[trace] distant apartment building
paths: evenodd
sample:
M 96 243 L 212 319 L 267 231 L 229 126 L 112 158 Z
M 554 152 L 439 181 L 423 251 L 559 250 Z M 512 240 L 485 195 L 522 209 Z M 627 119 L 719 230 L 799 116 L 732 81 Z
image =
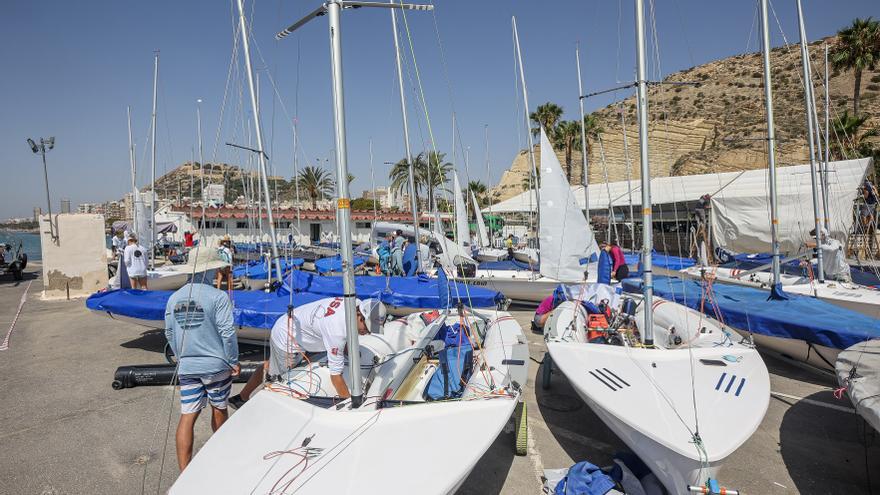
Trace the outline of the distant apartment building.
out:
M 97 211 L 101 205 L 94 203 L 82 203 L 78 205 L 78 213 L 97 213 Z

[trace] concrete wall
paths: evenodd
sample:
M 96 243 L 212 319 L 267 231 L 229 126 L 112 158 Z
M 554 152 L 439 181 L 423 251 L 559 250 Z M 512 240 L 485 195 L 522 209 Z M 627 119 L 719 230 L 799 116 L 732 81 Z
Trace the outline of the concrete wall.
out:
M 62 299 L 68 297 L 68 289 L 70 297 L 84 297 L 106 287 L 108 283 L 107 252 L 105 238 L 104 217 L 99 214 L 62 214 L 52 217 L 58 221 L 55 228 L 56 240 L 51 238 L 48 214 L 40 216 L 40 225 L 44 290 L 43 299 Z

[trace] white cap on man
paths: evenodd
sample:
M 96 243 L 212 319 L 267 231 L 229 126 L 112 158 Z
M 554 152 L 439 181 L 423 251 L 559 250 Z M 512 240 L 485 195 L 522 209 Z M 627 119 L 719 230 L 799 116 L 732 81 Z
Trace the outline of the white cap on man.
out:
M 380 333 L 383 325 L 386 319 L 387 313 L 385 306 L 379 299 L 373 298 L 370 298 L 359 301 L 358 305 L 358 309 L 362 316 L 364 317 L 367 328 L 371 333 Z

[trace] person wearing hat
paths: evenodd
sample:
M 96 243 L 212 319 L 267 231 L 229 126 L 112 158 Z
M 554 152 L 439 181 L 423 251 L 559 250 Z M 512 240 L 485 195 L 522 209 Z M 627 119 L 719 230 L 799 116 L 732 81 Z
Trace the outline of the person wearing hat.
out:
M 128 243 L 123 252 L 123 261 L 133 288 L 147 290 L 147 250 L 142 246 L 138 244 L 136 235 L 130 235 L 128 239 Z
M 343 297 L 321 299 L 298 307 L 281 316 L 273 325 L 270 338 L 270 358 L 256 369 L 240 393 L 230 399 L 230 404 L 236 407 L 243 405 L 263 382 L 264 372 L 268 369 L 268 380 L 273 380 L 299 365 L 304 358 L 311 362 L 326 359 L 331 376 L 331 381 L 339 397 L 344 399 L 350 397 L 349 389 L 342 375 L 345 363 L 347 333 Z M 380 333 L 387 314 L 384 304 L 377 299 L 366 299 L 357 302 L 357 328 L 359 334 Z
M 217 289 L 220 289 L 223 282 L 225 280 L 227 284 L 227 289 L 231 290 L 233 286 L 233 278 L 232 271 L 233 255 L 231 239 L 228 234 L 221 239 L 218 251 L 219 259 L 225 263 L 226 265 L 216 270 L 215 281 L 215 285 Z

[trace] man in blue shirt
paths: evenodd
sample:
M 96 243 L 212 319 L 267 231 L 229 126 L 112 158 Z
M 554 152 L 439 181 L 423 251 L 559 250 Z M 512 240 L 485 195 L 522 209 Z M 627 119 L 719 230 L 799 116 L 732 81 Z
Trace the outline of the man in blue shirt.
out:
M 227 402 L 231 388 L 232 377 L 238 376 L 240 372 L 238 344 L 233 321 L 231 301 L 226 293 L 206 284 L 188 283 L 171 295 L 166 306 L 165 317 L 165 335 L 178 361 L 178 374 L 180 386 L 181 415 L 176 433 L 176 447 L 179 466 L 181 471 L 187 466 L 192 457 L 194 424 L 205 404 L 210 402 L 212 413 L 212 428 L 214 432 L 228 419 Z

